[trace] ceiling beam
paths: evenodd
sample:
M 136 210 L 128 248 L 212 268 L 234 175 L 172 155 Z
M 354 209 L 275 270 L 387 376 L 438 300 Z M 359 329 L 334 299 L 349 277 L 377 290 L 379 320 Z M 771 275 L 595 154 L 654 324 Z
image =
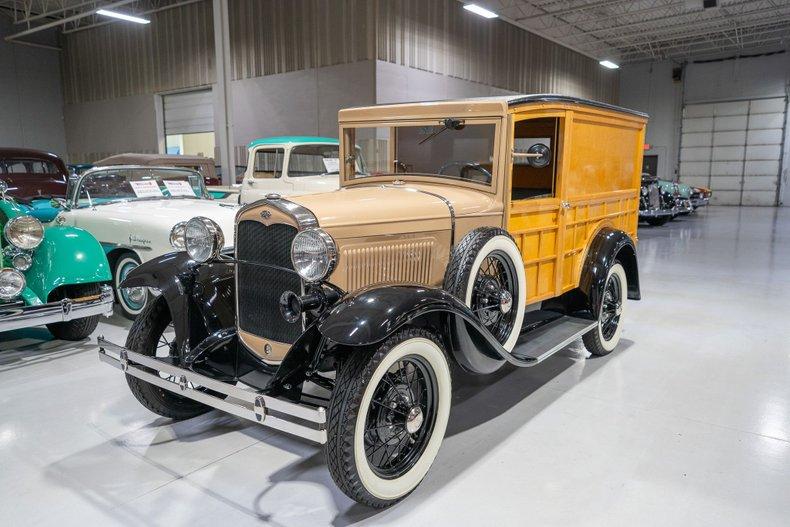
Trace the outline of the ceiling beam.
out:
M 606 7 L 610 5 L 626 3 L 626 2 L 631 3 L 630 0 L 606 0 L 608 1 L 596 2 L 591 2 L 584 4 L 555 11 L 547 11 L 541 7 L 532 6 L 544 10 L 544 13 L 539 14 L 535 14 L 517 18 L 515 20 L 519 22 L 551 16 L 555 17 L 596 8 Z
M 168 10 L 185 6 L 191 4 L 206 1 L 204 0 L 184 0 L 177 2 L 160 7 L 143 11 L 135 12 L 135 16 L 152 14 Z M 63 34 L 69 34 L 85 30 L 121 22 L 120 20 L 111 19 L 104 21 L 63 31 Z
M 25 30 L 5 37 L 6 42 L 12 42 L 26 36 L 73 21 L 75 21 L 95 14 L 98 9 L 111 9 L 132 3 L 138 0 L 119 0 L 114 2 L 96 7 L 68 17 L 64 18 Z

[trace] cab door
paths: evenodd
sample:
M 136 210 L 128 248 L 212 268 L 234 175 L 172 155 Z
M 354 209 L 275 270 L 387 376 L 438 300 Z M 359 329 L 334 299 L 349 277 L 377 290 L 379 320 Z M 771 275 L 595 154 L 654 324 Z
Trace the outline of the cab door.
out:
M 563 166 L 562 151 L 569 139 L 566 133 L 566 111 L 553 111 L 533 110 L 512 114 L 510 125 L 510 137 L 512 153 L 505 189 L 508 229 L 520 250 L 524 264 L 527 284 L 526 305 L 557 296 L 562 283 L 562 254 L 565 212 L 567 207 L 560 194 Z

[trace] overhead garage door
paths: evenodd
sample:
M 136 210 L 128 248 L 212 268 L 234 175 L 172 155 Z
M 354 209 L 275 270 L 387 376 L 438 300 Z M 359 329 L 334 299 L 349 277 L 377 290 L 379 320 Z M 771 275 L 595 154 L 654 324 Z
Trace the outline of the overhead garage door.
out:
M 713 190 L 712 203 L 735 205 L 776 205 L 777 201 L 787 104 L 786 98 L 766 98 L 727 102 L 686 104 L 683 111 L 679 170 L 681 181 L 691 185 L 708 187 Z
M 167 95 L 163 95 L 164 119 L 165 135 L 186 134 L 214 131 L 212 94 L 211 90 L 201 90 Z

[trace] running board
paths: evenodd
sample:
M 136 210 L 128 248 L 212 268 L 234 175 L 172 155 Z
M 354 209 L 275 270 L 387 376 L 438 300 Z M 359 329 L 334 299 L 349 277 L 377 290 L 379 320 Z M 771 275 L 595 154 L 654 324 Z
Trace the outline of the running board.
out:
M 563 316 L 555 320 L 547 323 L 527 332 L 521 334 L 511 354 L 510 362 L 518 366 L 525 367 L 535 366 L 545 360 L 597 326 L 597 321 L 569 316 Z

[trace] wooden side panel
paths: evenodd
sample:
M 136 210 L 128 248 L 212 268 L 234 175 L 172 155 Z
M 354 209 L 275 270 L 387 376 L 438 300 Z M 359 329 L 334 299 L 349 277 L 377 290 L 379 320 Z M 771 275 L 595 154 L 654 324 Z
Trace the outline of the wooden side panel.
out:
M 630 190 L 623 190 L 569 200 L 570 207 L 566 210 L 565 227 L 563 240 L 562 277 L 562 292 L 578 287 L 582 265 L 590 240 L 595 233 L 604 225 L 627 232 L 632 238 L 636 239 L 636 224 L 638 220 L 638 192 Z
M 526 302 L 528 304 L 555 296 L 555 284 L 559 246 L 558 228 L 559 200 L 554 199 L 513 202 L 510 212 L 508 230 L 513 237 L 521 253 L 525 268 L 527 285 Z

